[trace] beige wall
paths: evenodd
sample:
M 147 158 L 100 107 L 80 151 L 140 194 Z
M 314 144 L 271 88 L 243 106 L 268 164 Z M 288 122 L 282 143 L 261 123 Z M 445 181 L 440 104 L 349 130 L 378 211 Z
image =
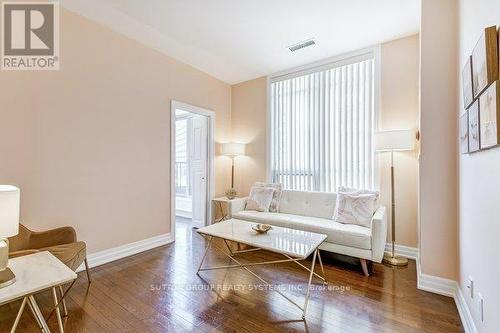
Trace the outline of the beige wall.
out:
M 230 122 L 230 86 L 224 83 L 99 25 L 62 9 L 61 71 L 51 72 L 0 72 L 0 88 L 2 99 L 0 111 L 0 156 L 0 183 L 17 184 L 22 190 L 22 222 L 37 230 L 65 225 L 74 225 L 80 238 L 88 242 L 89 253 L 169 232 L 170 224 L 170 100 L 175 99 L 216 111 L 216 141 L 227 141 Z M 222 193 L 227 183 L 228 163 L 224 158 L 216 158 L 216 184 L 218 193 Z
M 457 55 L 458 39 L 457 4 L 456 0 L 422 0 L 420 57 L 421 79 L 420 121 L 421 133 L 421 150 L 419 170 L 420 237 L 419 242 L 421 271 L 426 274 L 456 280 L 457 272 L 457 172 L 456 167 L 457 145 Z
M 500 177 L 500 148 L 495 148 L 490 150 L 468 155 L 458 155 L 459 169 L 459 251 L 460 255 L 459 276 L 459 284 L 479 332 L 500 332 L 500 288 L 498 288 L 498 277 L 500 277 L 500 260 L 498 260 L 500 227 L 499 219 Z M 459 70 L 461 69 L 476 43 L 483 29 L 492 25 L 500 26 L 500 2 L 496 0 L 460 0 L 460 52 Z M 485 322 L 481 322 L 479 311 L 479 301 L 478 292 L 483 296 L 485 307 Z M 475 297 L 471 298 L 467 287 L 469 275 L 474 279 Z M 462 95 L 459 93 L 458 100 L 459 107 L 457 113 L 463 114 Z M 459 114 L 454 114 L 456 120 Z
M 419 35 L 414 35 L 382 44 L 381 51 L 381 107 L 379 125 L 379 129 L 383 130 L 396 129 L 418 129 L 418 86 L 419 64 L 418 58 L 419 50 Z M 413 247 L 417 247 L 417 214 L 418 150 L 410 152 L 399 152 L 394 154 L 396 206 L 396 243 L 402 245 Z M 390 192 L 390 153 L 382 153 L 379 158 L 381 200 L 387 208 L 391 207 Z M 391 210 L 388 209 L 388 221 L 391 221 L 392 215 Z M 389 239 L 391 239 L 391 231 L 389 227 Z
M 266 131 L 267 79 L 263 77 L 231 86 L 231 117 L 232 129 L 234 141 L 238 142 L 247 143 L 246 152 L 247 156 L 239 157 L 235 160 L 235 187 L 241 195 L 248 195 L 251 187 L 256 181 L 262 181 L 266 180 L 266 160 L 267 146 Z
M 418 35 L 408 37 L 383 44 L 381 48 L 382 55 L 381 70 L 381 108 L 380 125 L 381 129 L 404 128 L 417 128 L 418 124 Z M 248 143 L 248 157 L 239 158 L 236 163 L 236 177 L 235 186 L 242 195 L 247 195 L 251 186 L 255 181 L 266 180 L 266 78 L 260 78 L 232 86 L 232 111 L 231 115 L 234 140 Z M 395 165 L 397 169 L 397 200 L 398 204 L 397 217 L 398 221 L 397 238 L 397 243 L 413 247 L 417 247 L 417 153 L 397 153 L 395 160 Z M 389 165 L 389 155 L 385 154 L 381 157 L 381 178 L 382 200 L 386 206 L 390 208 L 390 198 L 388 194 L 390 190 Z

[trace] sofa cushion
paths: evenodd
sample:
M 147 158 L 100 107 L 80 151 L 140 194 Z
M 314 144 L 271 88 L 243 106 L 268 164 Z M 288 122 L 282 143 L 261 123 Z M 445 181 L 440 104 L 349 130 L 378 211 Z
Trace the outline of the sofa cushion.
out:
M 253 222 L 260 223 L 267 223 L 272 225 L 283 226 L 291 219 L 285 214 L 276 213 L 268 212 L 260 212 L 253 210 L 244 210 L 239 212 L 232 215 L 232 218 Z
M 284 190 L 281 197 L 279 211 L 281 213 L 322 218 L 331 219 L 334 213 L 336 200 L 336 194 L 327 192 L 312 192 L 304 191 Z
M 338 191 L 336 192 L 340 192 L 352 194 L 371 194 L 375 195 L 375 203 L 373 209 L 373 214 L 377 210 L 380 205 L 379 202 L 380 196 L 380 192 L 375 190 L 350 188 L 343 186 L 339 186 Z
M 271 183 L 257 182 L 253 185 L 259 187 L 270 187 L 274 189 L 273 197 L 271 203 L 269 207 L 269 212 L 278 212 L 279 210 L 279 203 L 281 198 L 282 190 L 282 184 L 278 183 Z
M 268 187 L 264 187 L 252 186 L 250 194 L 248 200 L 247 199 L 245 210 L 255 210 L 263 212 L 268 212 L 275 191 L 274 188 Z
M 325 234 L 329 237 L 325 241 L 341 245 L 364 249 L 371 249 L 371 229 L 363 226 L 338 223 L 328 219 L 300 216 L 295 216 L 290 219 L 290 223 L 289 227 L 291 228 Z
M 327 235 L 327 241 L 335 244 L 370 250 L 371 248 L 371 232 L 370 228 L 357 225 L 344 224 L 332 221 L 331 219 L 303 216 L 291 214 L 275 213 L 251 211 L 242 211 L 231 216 L 234 218 L 251 222 L 265 223 L 277 226 L 325 234 Z
M 369 227 L 373 216 L 376 198 L 375 194 L 348 193 L 339 192 L 337 195 L 337 199 L 335 212 L 333 218 L 334 221 L 346 224 L 354 224 Z

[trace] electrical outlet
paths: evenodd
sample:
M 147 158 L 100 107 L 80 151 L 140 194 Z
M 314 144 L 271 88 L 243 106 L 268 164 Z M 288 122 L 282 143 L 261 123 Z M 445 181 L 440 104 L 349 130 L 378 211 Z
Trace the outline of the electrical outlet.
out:
M 485 323 L 484 322 L 484 318 L 485 320 L 484 313 L 484 300 L 481 294 L 479 293 L 478 293 L 479 311 L 481 322 Z
M 474 297 L 474 282 L 472 277 L 470 275 L 469 277 L 469 281 L 467 287 L 469 290 L 470 297 L 473 299 Z

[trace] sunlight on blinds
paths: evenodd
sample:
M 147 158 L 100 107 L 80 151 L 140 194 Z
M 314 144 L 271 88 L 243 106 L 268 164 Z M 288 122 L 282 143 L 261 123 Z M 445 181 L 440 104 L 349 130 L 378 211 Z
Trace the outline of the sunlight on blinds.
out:
M 372 144 L 375 124 L 374 103 L 374 59 L 369 59 L 271 83 L 271 99 L 270 103 L 271 113 L 271 175 L 274 182 L 280 182 L 287 189 L 335 192 L 340 185 L 359 188 L 374 188 L 374 153 Z

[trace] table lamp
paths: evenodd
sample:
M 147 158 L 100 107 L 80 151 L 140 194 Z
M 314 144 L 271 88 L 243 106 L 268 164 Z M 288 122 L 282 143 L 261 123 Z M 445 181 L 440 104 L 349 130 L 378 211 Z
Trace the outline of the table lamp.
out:
M 20 200 L 20 190 L 16 187 L 9 185 L 0 185 L 0 288 L 5 287 L 15 282 L 15 274 L 7 267 L 8 265 L 9 245 L 7 237 L 11 237 L 17 235 L 19 230 Z
M 404 266 L 408 264 L 407 258 L 395 255 L 395 211 L 394 168 L 394 151 L 408 151 L 414 149 L 416 135 L 415 130 L 391 130 L 387 131 L 382 131 L 375 133 L 375 152 L 391 152 L 391 208 L 392 216 L 391 220 L 392 240 L 392 250 L 390 254 L 385 253 L 383 261 L 385 263 L 396 266 Z
M 241 156 L 245 155 L 245 144 L 239 143 L 223 143 L 222 146 L 222 154 L 231 157 L 232 161 L 231 180 L 231 188 L 225 192 L 228 199 L 234 199 L 237 193 L 234 187 L 234 161 L 237 156 Z

